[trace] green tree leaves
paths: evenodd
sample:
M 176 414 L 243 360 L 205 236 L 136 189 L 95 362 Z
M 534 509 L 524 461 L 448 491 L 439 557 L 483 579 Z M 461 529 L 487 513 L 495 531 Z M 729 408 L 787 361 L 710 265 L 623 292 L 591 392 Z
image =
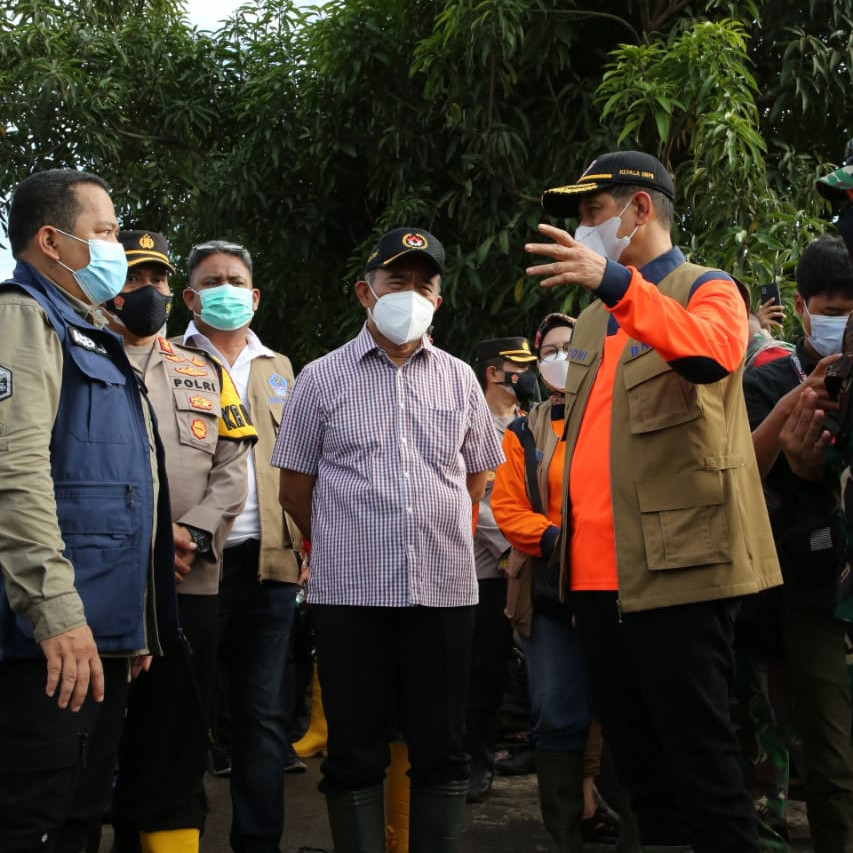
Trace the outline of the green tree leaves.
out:
M 401 224 L 422 225 L 442 238 L 448 253 L 443 306 L 435 318 L 437 343 L 468 359 L 478 339 L 504 334 L 531 334 L 542 314 L 552 310 L 579 311 L 591 297 L 573 288 L 545 291 L 525 276 L 524 244 L 535 237 L 543 188 L 573 181 L 594 155 L 619 147 L 637 147 L 659 154 L 676 177 L 677 238 L 696 260 L 730 269 L 752 285 L 778 277 L 788 293 L 800 248 L 822 229 L 828 211 L 812 188 L 851 134 L 853 0 L 814 0 L 804 8 L 778 0 L 582 4 L 573 0 L 338 0 L 305 9 L 288 0 L 250 0 L 215 34 L 192 31 L 179 0 L 13 0 L 0 15 L 0 194 L 6 194 L 31 170 L 60 165 L 90 168 L 110 180 L 123 225 L 149 227 L 169 234 L 179 263 L 198 240 L 220 237 L 244 241 L 256 258 L 256 279 L 263 295 L 256 326 L 264 340 L 304 362 L 352 336 L 365 316 L 351 293 L 368 251 L 382 230 Z

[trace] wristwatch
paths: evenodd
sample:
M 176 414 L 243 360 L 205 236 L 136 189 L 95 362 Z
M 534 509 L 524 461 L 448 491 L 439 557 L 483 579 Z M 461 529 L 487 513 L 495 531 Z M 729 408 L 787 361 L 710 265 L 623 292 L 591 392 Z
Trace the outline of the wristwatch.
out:
M 201 555 L 206 555 L 212 552 L 212 536 L 207 532 L 195 527 L 187 525 L 183 525 L 196 545 L 196 554 Z

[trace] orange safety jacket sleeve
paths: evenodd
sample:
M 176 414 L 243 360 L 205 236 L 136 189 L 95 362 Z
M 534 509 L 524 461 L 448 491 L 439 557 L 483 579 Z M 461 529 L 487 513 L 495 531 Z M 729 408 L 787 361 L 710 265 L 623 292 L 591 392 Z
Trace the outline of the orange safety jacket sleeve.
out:
M 748 333 L 748 319 L 745 305 L 732 278 L 722 271 L 710 270 L 699 276 L 693 284 L 687 307 L 660 292 L 655 281 L 648 281 L 637 269 L 609 261 L 598 294 L 620 327 L 633 338 L 654 349 L 676 371 L 690 381 L 699 384 L 718 381 L 736 370 L 745 356 Z M 643 269 L 656 270 L 657 260 Z
M 526 554 L 537 557 L 550 555 L 559 533 L 559 526 L 555 525 L 545 516 L 533 510 L 526 490 L 524 452 L 518 437 L 511 429 L 506 429 L 502 445 L 506 461 L 497 468 L 491 499 L 491 509 L 501 532 L 513 547 Z

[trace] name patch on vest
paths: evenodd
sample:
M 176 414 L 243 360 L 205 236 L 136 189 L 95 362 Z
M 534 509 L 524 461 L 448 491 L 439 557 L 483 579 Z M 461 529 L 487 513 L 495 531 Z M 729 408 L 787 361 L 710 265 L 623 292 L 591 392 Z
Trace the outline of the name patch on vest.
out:
M 12 372 L 10 369 L 0 366 L 0 401 L 4 400 L 11 397 L 13 392 L 13 377 Z
M 79 346 L 89 351 L 103 355 L 107 355 L 107 351 L 102 345 L 98 343 L 90 337 L 74 327 L 69 327 L 70 335 L 74 345 Z
M 643 343 L 636 343 L 631 346 L 630 351 L 628 357 L 630 359 L 634 358 L 652 349 L 652 347 L 647 344 Z
M 576 362 L 582 364 L 589 364 L 593 358 L 593 354 L 589 350 L 572 347 L 569 351 L 569 361 Z
M 185 387 L 191 389 L 213 393 L 216 389 L 215 384 L 209 381 L 202 381 L 195 379 L 173 377 L 173 382 L 175 387 Z

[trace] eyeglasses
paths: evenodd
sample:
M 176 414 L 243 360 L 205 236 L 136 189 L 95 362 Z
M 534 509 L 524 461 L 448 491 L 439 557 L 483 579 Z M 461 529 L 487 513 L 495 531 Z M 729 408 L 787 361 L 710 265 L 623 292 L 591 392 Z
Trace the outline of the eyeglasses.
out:
M 212 240 L 194 245 L 189 255 L 187 263 L 188 273 L 191 273 L 202 260 L 212 254 L 223 253 L 240 258 L 251 273 L 252 269 L 252 260 L 251 255 L 245 247 L 238 243 L 220 240 Z
M 572 343 L 569 341 L 561 347 L 557 347 L 553 345 L 548 345 L 541 348 L 539 361 L 542 363 L 549 363 L 558 359 L 561 353 L 567 358 Z

